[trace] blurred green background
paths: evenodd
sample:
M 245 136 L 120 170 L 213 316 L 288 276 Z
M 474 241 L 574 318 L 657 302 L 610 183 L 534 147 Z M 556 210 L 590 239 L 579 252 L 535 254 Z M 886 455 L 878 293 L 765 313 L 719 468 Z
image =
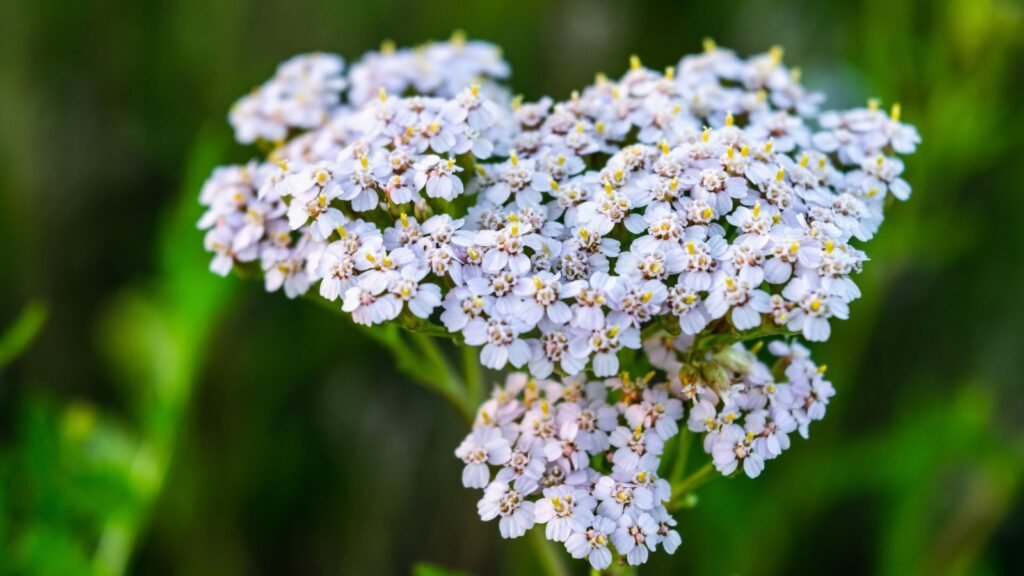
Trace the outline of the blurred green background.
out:
M 699 506 L 678 515 L 684 544 L 674 557 L 658 553 L 643 574 L 1024 574 L 1024 377 L 1024 198 L 1020 154 L 1024 146 L 1024 6 L 1016 0 L 888 0 L 813 2 L 740 0 L 699 4 L 586 0 L 289 2 L 186 0 L 146 2 L 17 0 L 4 2 L 0 24 L 0 335 L 0 574 L 409 574 L 420 561 L 475 574 L 535 574 L 538 560 L 526 542 L 501 542 L 496 525 L 476 519 L 476 492 L 460 488 L 460 465 L 451 454 L 464 431 L 450 406 L 399 375 L 385 351 L 336 316 L 237 279 L 222 280 L 208 273 L 196 222 L 198 186 L 216 164 L 246 160 L 254 151 L 233 144 L 225 116 L 232 100 L 267 78 L 280 60 L 304 50 L 337 51 L 351 60 L 388 37 L 403 45 L 447 37 L 456 27 L 503 46 L 513 69 L 512 86 L 527 97 L 563 97 L 601 71 L 619 75 L 632 52 L 657 69 L 699 49 L 704 35 L 746 54 L 783 44 L 787 62 L 802 67 L 806 84 L 826 91 L 833 106 L 859 105 L 872 96 L 903 103 L 903 118 L 919 127 L 925 143 L 907 163 L 914 198 L 894 208 L 868 251 L 873 259 L 859 280 L 865 296 L 817 353 L 838 389 L 828 418 L 757 480 L 719 480 L 701 489 Z

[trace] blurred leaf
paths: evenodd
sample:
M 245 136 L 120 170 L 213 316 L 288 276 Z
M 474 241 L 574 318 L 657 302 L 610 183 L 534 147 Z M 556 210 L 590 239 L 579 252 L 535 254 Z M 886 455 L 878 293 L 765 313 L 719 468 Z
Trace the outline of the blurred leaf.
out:
M 419 563 L 413 566 L 412 576 L 468 576 L 469 573 L 447 569 L 433 564 L 425 563 Z
M 37 301 L 31 301 L 23 310 L 19 316 L 0 338 L 0 368 L 4 367 L 24 352 L 37 337 L 46 321 L 49 312 L 45 305 Z

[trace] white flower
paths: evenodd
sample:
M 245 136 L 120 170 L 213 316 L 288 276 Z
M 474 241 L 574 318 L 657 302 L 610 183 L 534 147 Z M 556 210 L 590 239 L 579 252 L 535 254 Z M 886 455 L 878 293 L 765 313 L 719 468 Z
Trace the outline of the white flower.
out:
M 768 293 L 754 287 L 760 284 L 763 274 L 757 269 L 745 268 L 736 276 L 723 271 L 716 272 L 711 291 L 705 302 L 706 307 L 712 318 L 721 318 L 731 309 L 730 319 L 735 327 L 740 330 L 750 329 L 761 325 L 761 314 L 769 312 L 772 307 Z
M 412 314 L 422 319 L 427 319 L 435 308 L 441 304 L 440 287 L 434 284 L 419 284 L 427 274 L 427 269 L 408 266 L 402 269 L 400 278 L 393 281 L 389 290 L 399 302 L 405 303 Z
M 742 463 L 744 472 L 749 478 L 756 478 L 764 468 L 764 458 L 753 449 L 752 444 L 755 434 L 751 432 L 744 432 L 741 428 L 731 427 L 726 429 L 714 445 L 712 449 L 712 456 L 716 469 L 724 475 L 732 474 L 740 463 Z
M 572 557 L 578 559 L 587 558 L 593 568 L 597 570 L 603 570 L 612 564 L 612 554 L 608 547 L 612 533 L 617 529 L 617 524 L 611 519 L 601 516 L 595 516 L 591 527 L 575 532 L 565 541 L 566 548 Z
M 401 304 L 393 295 L 384 293 L 384 287 L 369 279 L 361 277 L 355 286 L 350 287 L 345 291 L 342 309 L 352 314 L 353 321 L 358 324 L 367 325 L 379 324 L 397 317 L 401 310 Z
M 496 427 L 482 426 L 474 430 L 460 445 L 454 454 L 466 464 L 462 476 L 463 486 L 470 488 L 483 488 L 488 485 L 490 478 L 488 464 L 498 466 L 505 464 L 511 456 L 511 447 L 508 441 Z
M 619 363 L 617 352 L 624 347 L 634 349 L 640 348 L 639 331 L 635 328 L 622 326 L 618 324 L 607 324 L 601 328 L 577 336 L 570 345 L 570 353 L 579 358 L 591 358 L 593 371 L 596 376 L 610 376 L 618 373 Z
M 612 535 L 612 542 L 619 553 L 626 556 L 628 564 L 635 566 L 645 563 L 648 558 L 649 551 L 654 551 L 658 542 L 658 524 L 650 514 L 644 512 L 635 517 L 631 514 L 625 514 L 619 518 L 618 527 Z
M 848 304 L 841 299 L 824 291 L 821 287 L 821 283 L 817 275 L 804 275 L 790 280 L 783 292 L 783 296 L 798 305 L 793 309 L 787 324 L 788 329 L 801 332 L 808 341 L 824 341 L 828 339 L 831 331 L 828 318 L 833 317 L 841 319 L 847 319 L 849 314 Z
M 456 174 L 463 169 L 456 165 L 455 158 L 443 159 L 435 155 L 428 155 L 414 165 L 416 173 L 415 178 L 416 189 L 421 190 L 426 189 L 427 196 L 431 198 L 440 198 L 446 200 L 451 200 L 463 193 L 463 182 Z
M 484 497 L 478 502 L 478 511 L 482 520 L 488 521 L 500 516 L 499 528 L 503 538 L 516 538 L 521 536 L 535 524 L 534 509 L 535 504 L 531 501 L 524 500 L 523 496 L 515 489 L 511 489 L 506 482 L 495 481 L 488 485 Z
M 477 346 L 484 345 L 480 356 L 482 365 L 497 370 L 502 369 L 508 362 L 516 367 L 521 367 L 529 361 L 531 355 L 529 345 L 519 337 L 520 332 L 517 328 L 518 324 L 497 318 L 492 318 L 486 321 L 480 318 L 476 318 L 468 323 L 463 332 L 467 344 Z
M 574 533 L 581 532 L 594 521 L 593 509 L 596 505 L 596 500 L 585 491 L 566 486 L 544 489 L 544 498 L 538 500 L 535 509 L 535 516 L 536 522 L 546 524 L 545 533 L 549 540 L 560 542 L 565 542 Z
M 523 301 L 517 309 L 517 316 L 528 324 L 535 325 L 543 318 L 547 318 L 554 325 L 565 325 L 572 317 L 572 312 L 569 306 L 562 299 L 576 297 L 586 284 L 580 281 L 561 284 L 558 276 L 547 272 L 540 272 L 524 282 L 520 282 L 515 291 L 517 295 L 523 297 Z

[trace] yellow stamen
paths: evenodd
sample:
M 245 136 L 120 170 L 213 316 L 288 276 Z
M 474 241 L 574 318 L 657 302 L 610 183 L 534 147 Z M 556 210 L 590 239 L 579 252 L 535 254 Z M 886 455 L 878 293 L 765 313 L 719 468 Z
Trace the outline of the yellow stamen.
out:
M 824 247 L 826 254 L 831 254 L 835 247 L 834 241 L 829 240 L 825 242 Z
M 512 99 L 510 103 L 512 110 L 518 110 L 522 105 L 523 101 L 523 97 L 520 93 L 519 95 L 515 95 Z
M 750 149 L 749 145 L 745 144 L 744 143 L 741 147 L 740 152 L 741 156 L 745 158 L 749 155 Z
M 385 87 L 380 87 L 379 91 L 378 92 L 378 98 L 381 102 L 385 102 L 387 100 L 388 96 L 388 95 L 387 91 Z
M 891 120 L 898 122 L 901 116 L 901 105 L 898 103 L 894 103 L 891 108 L 890 114 Z
M 735 122 L 734 116 L 732 112 L 728 112 L 725 118 L 725 122 L 726 126 L 730 127 L 734 126 Z
M 630 70 L 639 70 L 642 66 L 640 58 L 636 55 L 630 55 Z
M 869 112 L 874 112 L 878 110 L 880 105 L 880 100 L 877 98 L 869 98 L 867 103 Z
M 405 212 L 400 213 L 400 220 L 402 224 L 403 227 L 407 228 L 409 227 L 409 223 L 408 218 Z
M 608 329 L 607 333 L 610 337 L 614 337 L 618 335 L 620 328 L 617 324 Z
M 646 303 L 650 301 L 653 297 L 653 293 L 650 291 L 648 291 L 643 294 L 642 294 L 641 298 L 642 302 Z
M 475 84 L 470 85 L 470 89 L 471 93 L 474 97 L 479 96 L 480 90 L 480 86 L 481 85 L 473 83 Z
M 710 127 L 705 127 L 703 130 L 701 138 L 703 143 L 707 143 L 709 140 L 711 131 Z
M 822 302 L 818 299 L 814 299 L 810 304 L 810 308 L 812 312 L 819 312 L 822 306 Z
M 782 46 L 777 45 L 772 47 L 769 51 L 769 55 L 773 65 L 777 65 L 781 63 L 784 54 L 784 50 Z
M 337 226 L 336 231 L 341 238 L 343 239 L 348 237 L 348 233 L 343 226 Z
M 669 146 L 666 140 L 661 140 L 658 145 L 662 154 L 666 155 L 669 154 L 670 150 Z
M 800 166 L 805 168 L 809 165 L 810 158 L 809 154 L 806 152 L 804 152 L 801 157 L 800 162 Z
M 785 176 L 785 172 L 784 168 L 780 167 L 777 171 L 775 178 L 777 182 L 781 182 L 783 181 Z
M 513 167 L 517 167 L 519 163 L 519 159 L 517 154 L 515 150 L 511 150 L 510 152 L 510 156 L 509 160 Z
M 394 41 L 389 39 L 386 39 L 381 42 L 380 49 L 380 53 L 387 55 L 394 53 L 396 49 L 396 45 Z
M 368 161 L 367 157 L 364 155 L 359 157 L 361 166 L 364 170 L 368 169 Z
M 673 80 L 675 76 L 675 67 L 671 66 L 667 66 L 665 70 L 665 78 L 668 80 Z
M 713 52 L 717 49 L 717 45 L 713 39 L 709 37 L 705 37 L 703 40 L 703 50 L 708 53 Z

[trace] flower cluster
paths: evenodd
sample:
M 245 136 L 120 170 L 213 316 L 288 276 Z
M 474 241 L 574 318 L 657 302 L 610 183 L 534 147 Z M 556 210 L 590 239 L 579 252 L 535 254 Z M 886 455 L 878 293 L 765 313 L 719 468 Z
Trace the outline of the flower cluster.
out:
M 694 433 L 703 434 L 703 444 L 718 471 L 727 475 L 741 468 L 748 477 L 757 477 L 766 463 L 790 447 L 789 435 L 797 431 L 806 438 L 809 422 L 821 419 L 833 390 L 801 345 L 774 341 L 768 347 L 776 365 L 771 368 L 739 344 L 715 355 L 702 358 L 704 368 L 676 375 L 676 361 L 652 349 L 652 356 L 670 375 L 665 381 L 651 385 L 655 372 L 637 380 L 625 377 L 589 382 L 578 376 L 561 381 L 537 380 L 516 372 L 479 409 L 472 431 L 455 452 L 464 463 L 463 485 L 484 490 L 477 508 L 482 520 L 498 519 L 502 537 L 519 537 L 536 524 L 544 524 L 547 539 L 562 543 L 574 558 L 586 558 L 599 571 L 612 563 L 612 549 L 632 565 L 642 564 L 659 545 L 671 555 L 682 541 L 668 507 L 674 505 L 672 490 L 661 465 L 666 443 L 678 434 L 680 423 Z M 684 342 L 651 340 L 650 348 L 690 349 Z M 776 383 L 775 372 L 785 380 Z
M 861 246 L 876 234 L 888 205 L 911 195 L 900 156 L 913 153 L 921 138 L 914 127 L 901 122 L 899 104 L 886 113 L 874 99 L 864 109 L 821 111 L 823 96 L 801 86 L 799 69 L 788 68 L 778 47 L 747 59 L 707 42 L 703 53 L 686 57 L 663 71 L 650 70 L 635 57 L 619 80 L 602 75 L 564 101 L 512 99 L 500 82 L 509 72 L 498 48 L 460 37 L 414 49 L 381 48 L 346 69 L 337 56 L 306 55 L 285 62 L 272 80 L 237 104 L 230 115 L 239 142 L 266 141 L 276 146 L 265 160 L 216 169 L 201 191 L 206 248 L 213 254 L 212 271 L 260 270 L 267 290 L 298 298 L 313 289 L 365 326 L 389 322 L 449 335 L 458 343 L 480 348 L 480 362 L 491 369 L 524 368 L 481 409 L 473 431 L 456 453 L 466 462 L 464 484 L 486 490 L 479 509 L 484 520 L 499 517 L 502 535 L 516 537 L 536 523 L 547 523 L 547 535 L 599 568 L 609 565 L 614 550 L 635 565 L 659 545 L 671 553 L 680 542 L 666 507 L 673 495 L 659 468 L 662 449 L 684 419 L 690 431 L 704 434 L 704 447 L 720 473 L 754 475 L 789 446 L 789 436 L 822 417 L 833 389 L 801 345 L 774 340 L 763 354 L 759 342 L 748 350 L 736 343 L 777 335 L 799 335 L 811 342 L 828 340 L 833 319 L 846 319 L 860 292 L 852 278 L 868 258 Z M 629 371 L 656 369 L 646 378 L 629 377 Z
M 208 247 L 217 254 L 213 268 L 225 273 L 232 263 L 260 260 L 271 291 L 282 285 L 291 297 L 319 282 L 322 296 L 339 301 L 358 323 L 376 324 L 407 313 L 440 322 L 466 344 L 482 347 L 481 360 L 487 367 L 526 366 L 537 377 L 590 370 L 601 378 L 618 372 L 618 350 L 639 347 L 643 328 L 660 325 L 674 333 L 775 328 L 798 332 L 812 342 L 828 339 L 831 318 L 845 319 L 859 292 L 851 277 L 867 258 L 852 242 L 869 240 L 881 222 L 886 199 L 910 194 L 897 153 L 912 151 L 918 139 L 914 129 L 876 107 L 817 115 L 821 97 L 802 88 L 776 50 L 744 61 L 728 50 L 711 47 L 661 74 L 642 67 L 637 59 L 619 82 L 603 77 L 565 102 L 501 103 L 486 97 L 479 84 L 470 84 L 449 98 L 392 96 L 382 79 L 395 78 L 390 88 L 432 90 L 451 83 L 384 72 L 412 66 L 416 51 L 370 56 L 354 68 L 348 84 L 377 87 L 377 95 L 359 107 L 341 106 L 321 127 L 293 139 L 271 156 L 276 162 L 218 170 L 203 191 Z M 491 49 L 465 43 L 436 45 L 424 51 L 458 62 L 451 74 L 503 73 Z M 289 61 L 278 76 L 324 77 L 330 67 L 319 56 Z

